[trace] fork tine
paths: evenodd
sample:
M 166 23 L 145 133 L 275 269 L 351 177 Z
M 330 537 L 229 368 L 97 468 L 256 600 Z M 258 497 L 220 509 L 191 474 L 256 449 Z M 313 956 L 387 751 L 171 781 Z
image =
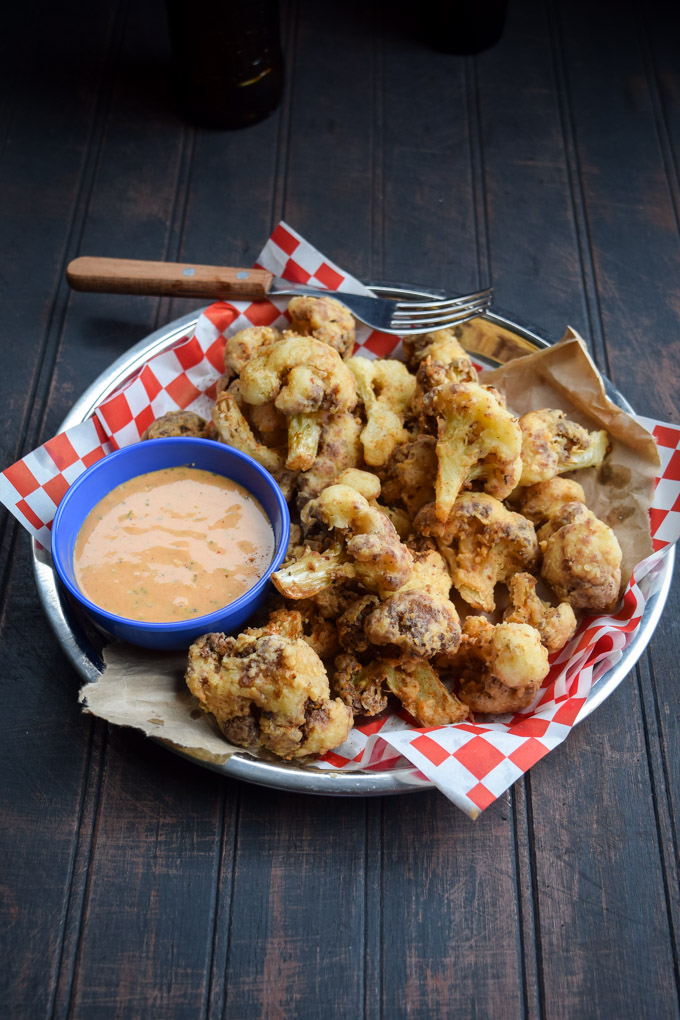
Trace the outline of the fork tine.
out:
M 446 307 L 441 309 L 437 308 L 425 309 L 415 309 L 409 312 L 407 311 L 395 312 L 392 317 L 392 320 L 395 325 L 401 322 L 412 321 L 417 324 L 419 322 L 426 323 L 432 321 L 438 321 L 445 317 L 454 316 L 459 312 L 464 313 L 468 310 L 483 309 L 487 308 L 490 303 L 488 299 L 483 299 L 475 302 L 471 302 L 463 306 Z
M 390 329 L 385 331 L 403 336 L 410 334 L 428 333 L 432 328 L 445 329 L 449 326 L 458 325 L 482 314 L 489 305 L 482 305 L 463 308 L 456 312 L 451 312 L 447 315 L 442 315 L 437 318 L 429 319 L 405 320 L 401 322 L 393 322 Z
M 465 306 L 484 299 L 490 299 L 492 292 L 492 288 L 486 288 L 477 292 L 452 298 L 439 299 L 396 301 L 396 311 L 403 311 L 423 309 L 424 310 L 429 309 L 436 310 L 449 308 L 454 309 L 460 306 Z
M 486 299 L 470 303 L 464 306 L 443 309 L 435 311 L 434 309 L 418 311 L 394 313 L 391 324 L 394 328 L 413 329 L 427 327 L 434 325 L 446 325 L 453 324 L 478 315 L 489 307 L 490 301 Z

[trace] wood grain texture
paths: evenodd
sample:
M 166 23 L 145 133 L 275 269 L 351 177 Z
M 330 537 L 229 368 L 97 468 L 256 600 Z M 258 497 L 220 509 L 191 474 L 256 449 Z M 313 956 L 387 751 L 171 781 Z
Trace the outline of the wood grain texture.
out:
M 678 61 L 678 11 L 663 3 L 594 5 L 583 0 L 511 0 L 502 42 L 474 58 L 449 57 L 419 42 L 407 3 L 280 4 L 287 68 L 284 101 L 276 115 L 244 132 L 205 132 L 186 126 L 174 111 L 163 1 L 45 4 L 12 7 L 0 44 L 0 193 L 2 350 L 0 447 L 5 464 L 52 434 L 76 398 L 115 358 L 158 325 L 203 303 L 192 299 L 70 293 L 63 274 L 68 261 L 84 253 L 175 262 L 249 265 L 281 216 L 356 275 L 465 289 L 492 282 L 498 308 L 556 339 L 569 323 L 586 336 L 597 361 L 640 411 L 679 422 L 680 76 Z M 0 640 L 3 650 L 0 815 L 0 1001 L 11 1020 L 310 1018 L 603 1018 L 678 1017 L 680 731 L 677 697 L 680 595 L 675 581 L 661 624 L 633 674 L 560 747 L 473 823 L 435 792 L 365 801 L 306 798 L 228 781 L 130 732 L 110 728 L 81 714 L 76 702 L 79 678 L 46 628 L 31 574 L 28 542 L 12 518 L 0 518 Z

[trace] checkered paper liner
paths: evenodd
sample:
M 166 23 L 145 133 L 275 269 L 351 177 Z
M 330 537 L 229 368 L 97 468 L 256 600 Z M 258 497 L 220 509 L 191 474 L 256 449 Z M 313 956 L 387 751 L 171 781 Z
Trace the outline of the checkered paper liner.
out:
M 542 757 L 563 741 L 577 720 L 593 685 L 618 662 L 639 625 L 648 598 L 658 589 L 665 553 L 680 535 L 680 428 L 645 418 L 636 419 L 655 437 L 662 462 L 649 515 L 654 553 L 636 566 L 617 613 L 584 619 L 571 642 L 551 659 L 551 668 L 532 706 L 515 716 L 480 717 L 458 724 L 422 729 L 403 710 L 356 725 L 345 742 L 311 768 L 380 771 L 398 768 L 413 785 L 434 785 L 472 818 L 480 813 Z M 52 519 L 65 490 L 86 467 L 115 449 L 138 441 L 145 428 L 160 415 L 173 410 L 191 410 L 209 418 L 217 382 L 222 372 L 225 335 L 254 324 L 286 328 L 285 299 L 260 302 L 217 302 L 203 311 L 191 336 L 183 337 L 132 374 L 96 408 L 93 417 L 48 441 L 0 474 L 0 499 L 39 543 L 49 548 Z M 279 223 L 255 264 L 289 280 L 335 291 L 369 293 L 363 285 L 326 258 L 285 223 Z M 400 339 L 358 324 L 357 345 L 370 358 L 400 356 Z

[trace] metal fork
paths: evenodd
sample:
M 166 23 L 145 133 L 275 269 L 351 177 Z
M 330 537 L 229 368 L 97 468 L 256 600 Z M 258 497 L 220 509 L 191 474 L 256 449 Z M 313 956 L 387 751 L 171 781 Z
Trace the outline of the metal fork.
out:
M 488 288 L 456 297 L 429 297 L 417 300 L 399 300 L 317 289 L 278 278 L 266 270 L 120 259 L 81 257 L 69 263 L 66 274 L 70 286 L 77 290 L 136 294 L 259 300 L 269 297 L 308 295 L 322 297 L 333 297 L 347 306 L 356 318 L 375 330 L 396 335 L 413 335 L 462 323 L 482 314 L 490 305 L 492 289 Z

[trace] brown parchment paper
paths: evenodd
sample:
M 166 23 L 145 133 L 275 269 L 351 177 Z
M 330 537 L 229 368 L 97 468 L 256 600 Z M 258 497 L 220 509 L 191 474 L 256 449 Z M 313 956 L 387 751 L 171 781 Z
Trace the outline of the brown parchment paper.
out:
M 583 486 L 588 506 L 614 530 L 623 550 L 622 590 L 628 582 L 633 567 L 652 552 L 648 513 L 659 462 L 655 441 L 645 429 L 606 397 L 603 381 L 589 355 L 584 341 L 570 327 L 559 344 L 516 359 L 498 369 L 483 372 L 481 381 L 491 383 L 504 392 L 510 409 L 516 414 L 548 407 L 562 409 L 574 420 L 590 429 L 605 428 L 611 437 L 612 449 L 603 466 L 572 473 Z M 184 653 L 162 654 L 121 643 L 113 643 L 104 648 L 105 671 L 99 680 L 82 688 L 79 699 L 87 711 L 116 724 L 132 726 L 153 737 L 163 739 L 201 759 L 221 764 L 240 749 L 226 742 L 210 717 L 201 711 L 182 679 L 187 659 Z M 250 751 L 256 757 L 266 757 Z
M 590 429 L 606 429 L 613 447 L 601 467 L 580 470 L 569 474 L 583 486 L 587 504 L 595 514 L 613 529 L 622 548 L 622 592 L 627 584 L 634 566 L 652 552 L 652 547 L 648 514 L 660 462 L 654 438 L 637 421 L 607 398 L 602 378 L 591 359 L 584 341 L 573 329 L 568 328 L 563 339 L 552 347 L 512 361 L 498 369 L 482 373 L 482 381 L 498 387 L 506 396 L 509 408 L 517 415 L 544 408 L 558 408 L 566 412 L 569 418 Z

